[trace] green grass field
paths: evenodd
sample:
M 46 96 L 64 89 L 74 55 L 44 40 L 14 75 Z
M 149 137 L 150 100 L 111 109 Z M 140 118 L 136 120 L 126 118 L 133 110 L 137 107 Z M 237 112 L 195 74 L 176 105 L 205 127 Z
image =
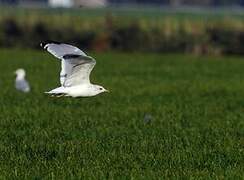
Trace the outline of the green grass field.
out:
M 97 60 L 97 65 L 92 75 L 92 81 L 100 84 L 111 90 L 111 94 L 104 94 L 91 98 L 55 98 L 49 97 L 42 92 L 58 86 L 59 62 L 45 51 L 36 51 L 6 50 L 2 49 L 0 55 L 1 76 L 0 81 L 0 179 L 7 179 L 61 179 L 74 179 L 78 178 L 89 179 L 163 179 L 168 178 L 177 179 L 242 179 L 244 175 L 244 65 L 243 57 L 198 57 L 182 55 L 126 54 L 116 53 L 92 54 Z M 20 67 L 25 68 L 32 88 L 31 94 L 23 94 L 14 90 L 14 70 Z

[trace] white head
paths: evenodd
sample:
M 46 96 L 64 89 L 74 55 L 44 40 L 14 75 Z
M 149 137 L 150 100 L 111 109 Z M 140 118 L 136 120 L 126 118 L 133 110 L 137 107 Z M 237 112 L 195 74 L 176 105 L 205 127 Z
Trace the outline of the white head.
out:
M 103 87 L 99 85 L 94 85 L 94 89 L 97 95 L 98 94 L 105 92 L 110 92 Z
M 17 69 L 15 72 L 15 73 L 17 76 L 17 78 L 21 78 L 21 79 L 25 77 L 26 74 L 24 69 L 20 68 L 21 69 Z

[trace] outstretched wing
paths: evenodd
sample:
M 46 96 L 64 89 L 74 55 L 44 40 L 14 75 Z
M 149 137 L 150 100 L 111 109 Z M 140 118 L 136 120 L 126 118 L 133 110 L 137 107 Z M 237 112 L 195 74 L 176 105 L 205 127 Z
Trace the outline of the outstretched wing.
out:
M 86 54 L 78 48 L 74 46 L 67 44 L 55 42 L 52 42 L 48 43 L 41 43 L 40 45 L 49 52 L 56 57 L 60 59 L 62 59 L 63 56 L 67 54 L 73 54 L 86 56 Z
M 95 64 L 95 60 L 88 56 L 82 51 L 78 48 L 74 46 L 68 44 L 53 42 L 49 42 L 51 43 L 41 43 L 41 46 L 53 55 L 59 59 L 61 59 L 61 67 L 60 78 L 60 82 L 62 86 L 71 86 L 83 83 L 85 83 L 89 82 L 89 75 Z M 86 74 L 86 67 L 87 69 L 88 75 L 84 75 Z M 80 76 L 78 79 L 78 71 Z
M 66 55 L 64 55 L 63 58 L 65 70 L 67 72 L 63 85 L 64 87 L 68 87 L 77 85 L 88 84 L 90 83 L 90 74 L 96 63 L 95 59 L 92 58 L 92 57 L 80 55 L 68 54 Z

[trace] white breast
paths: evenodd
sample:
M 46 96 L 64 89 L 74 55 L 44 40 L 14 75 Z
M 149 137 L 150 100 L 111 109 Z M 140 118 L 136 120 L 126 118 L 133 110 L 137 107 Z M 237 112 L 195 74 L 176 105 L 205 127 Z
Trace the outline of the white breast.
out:
M 95 91 L 94 90 L 91 86 L 92 85 L 77 85 L 79 86 L 66 87 L 67 91 L 67 93 L 69 96 L 76 97 L 89 97 L 97 95 L 97 92 Z

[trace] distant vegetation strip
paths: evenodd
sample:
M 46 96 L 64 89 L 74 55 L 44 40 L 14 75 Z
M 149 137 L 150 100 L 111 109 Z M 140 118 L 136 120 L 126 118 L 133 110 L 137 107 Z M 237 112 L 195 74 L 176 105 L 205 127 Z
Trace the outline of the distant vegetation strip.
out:
M 58 40 L 75 44 L 82 48 L 98 51 L 104 51 L 111 50 L 124 51 L 163 52 L 172 52 L 202 54 L 212 54 L 216 55 L 227 54 L 244 54 L 244 22 L 241 15 L 231 14 L 211 14 L 207 15 L 196 13 L 164 12 L 157 9 L 140 10 L 128 11 L 121 9 L 117 10 L 111 9 L 102 9 L 94 10 L 82 9 L 66 10 L 58 9 L 52 10 L 48 9 L 28 10 L 7 8 L 8 9 L 1 9 L 0 15 L 0 47 L 39 48 L 39 42 L 46 40 Z

